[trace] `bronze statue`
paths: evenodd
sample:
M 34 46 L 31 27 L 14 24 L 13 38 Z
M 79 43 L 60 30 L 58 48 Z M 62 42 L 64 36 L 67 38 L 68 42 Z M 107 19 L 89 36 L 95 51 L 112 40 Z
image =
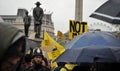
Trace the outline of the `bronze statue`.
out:
M 31 17 L 28 15 L 28 11 L 25 12 L 26 16 L 23 18 L 24 26 L 24 30 L 26 37 L 28 37 L 29 29 L 29 28 L 31 24 Z
M 41 30 L 42 20 L 44 13 L 42 8 L 40 7 L 41 3 L 39 2 L 34 3 L 36 4 L 36 6 L 33 10 L 34 23 L 34 32 L 36 32 L 35 37 L 36 38 L 40 38 L 40 34 Z

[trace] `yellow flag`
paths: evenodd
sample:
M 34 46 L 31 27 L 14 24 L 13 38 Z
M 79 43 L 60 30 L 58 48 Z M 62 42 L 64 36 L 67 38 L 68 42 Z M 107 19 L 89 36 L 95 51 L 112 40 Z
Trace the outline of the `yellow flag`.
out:
M 46 33 L 48 32 L 44 32 L 44 39 L 42 41 L 42 47 L 46 47 L 51 46 L 50 41 L 50 36 Z
M 53 58 L 52 53 L 50 52 L 48 52 L 48 56 L 51 61 Z
M 57 42 L 46 32 L 44 32 L 44 41 L 43 39 L 42 44 L 43 48 L 45 46 L 54 47 L 52 48 L 56 47 L 59 51 L 63 52 L 61 51 L 65 50 L 64 47 Z M 43 45 L 44 45 L 44 46 L 43 47 Z
M 50 41 L 48 40 L 42 40 L 42 47 L 45 47 L 50 46 Z
M 60 31 L 57 32 L 57 37 L 63 39 L 65 38 L 63 33 Z
M 49 58 L 53 61 L 61 54 L 65 51 L 65 48 L 54 40 L 47 32 L 44 32 L 44 40 L 42 42 L 42 47 L 52 47 L 57 49 L 54 51 L 51 50 L 51 52 L 48 52 L 48 54 Z
M 56 49 L 57 50 L 54 50 L 50 52 L 48 52 L 48 56 L 50 60 L 51 59 L 53 61 L 61 54 L 63 53 L 60 53 L 60 51 Z

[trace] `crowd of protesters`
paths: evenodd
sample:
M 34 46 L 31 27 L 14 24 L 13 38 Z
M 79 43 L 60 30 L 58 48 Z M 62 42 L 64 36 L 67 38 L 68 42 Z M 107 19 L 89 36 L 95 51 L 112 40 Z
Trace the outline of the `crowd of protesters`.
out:
M 4 23 L 0 23 L 0 55 L 0 71 L 113 71 L 117 70 L 119 71 L 120 69 L 118 66 L 120 66 L 120 63 L 98 63 L 100 62 L 93 64 L 95 63 L 82 63 L 64 62 L 58 62 L 56 66 L 57 67 L 51 68 L 51 64 L 49 60 L 48 62 L 48 58 L 45 57 L 41 48 L 39 47 L 31 48 L 26 50 L 26 37 L 29 37 L 28 34 L 31 21 L 31 19 L 28 15 L 28 12 L 26 12 L 26 17 L 24 17 L 25 29 L 25 33 L 23 33 L 20 29 L 16 28 L 9 24 Z M 39 2 L 38 2 L 34 4 L 36 4 L 36 6 L 33 11 L 34 16 L 35 20 L 34 22 L 35 27 L 34 29 L 36 33 L 35 36 L 35 38 L 40 38 L 40 33 L 42 22 L 41 23 L 43 15 L 44 14 L 42 8 L 38 7 L 42 4 Z
M 26 52 L 29 50 L 26 50 L 26 37 L 24 33 L 20 30 L 19 29 L 12 26 L 8 24 L 6 24 L 0 23 L 0 31 L 2 34 L 0 36 L 0 40 L 3 40 L 0 43 L 0 71 L 72 71 L 72 70 L 76 65 L 72 63 L 66 62 L 65 64 L 64 62 L 58 63 L 57 67 L 52 69 L 50 65 L 49 64 L 51 63 L 49 63 L 47 58 L 43 55 L 43 53 L 41 49 L 36 47 L 35 49 L 30 48 L 29 51 L 30 52 Z M 60 66 L 62 67 L 59 67 Z

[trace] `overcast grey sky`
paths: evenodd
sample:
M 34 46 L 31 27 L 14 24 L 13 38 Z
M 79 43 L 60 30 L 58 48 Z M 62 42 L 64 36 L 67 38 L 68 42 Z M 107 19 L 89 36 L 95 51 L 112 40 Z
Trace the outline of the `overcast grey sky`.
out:
M 56 34 L 57 30 L 62 30 L 60 31 L 64 32 L 68 31 L 69 27 L 69 20 L 73 19 L 74 21 L 75 15 L 75 0 L 0 0 L 0 15 L 16 15 L 18 7 L 19 8 L 23 8 L 27 9 L 30 13 L 30 15 L 32 15 L 32 11 L 31 9 L 36 6 L 35 5 L 34 3 L 37 1 L 39 1 L 43 4 L 41 6 L 45 11 L 46 9 L 45 13 L 49 13 L 53 12 L 52 19 L 54 23 L 55 28 L 55 32 Z M 83 4 L 84 4 L 83 7 L 83 21 L 85 21 L 89 23 L 90 21 L 89 15 L 93 12 L 102 4 L 106 1 L 108 0 L 82 0 L 84 1 Z

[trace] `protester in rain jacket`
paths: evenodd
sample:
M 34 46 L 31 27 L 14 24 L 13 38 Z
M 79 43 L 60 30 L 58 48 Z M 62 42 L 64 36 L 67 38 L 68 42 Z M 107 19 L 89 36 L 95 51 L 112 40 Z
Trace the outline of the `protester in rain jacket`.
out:
M 0 23 L 0 71 L 18 71 L 20 70 L 20 66 L 22 62 L 25 51 L 25 37 L 22 31 L 10 25 L 4 23 Z

